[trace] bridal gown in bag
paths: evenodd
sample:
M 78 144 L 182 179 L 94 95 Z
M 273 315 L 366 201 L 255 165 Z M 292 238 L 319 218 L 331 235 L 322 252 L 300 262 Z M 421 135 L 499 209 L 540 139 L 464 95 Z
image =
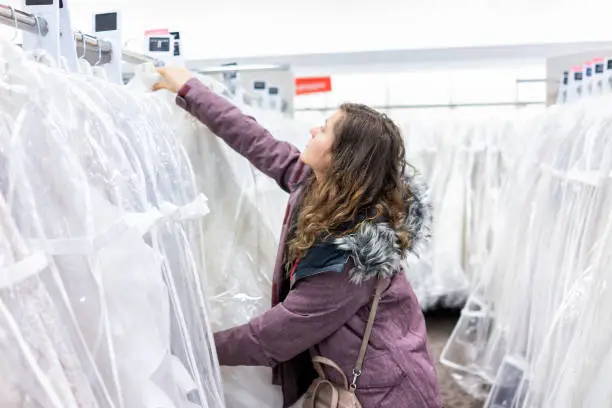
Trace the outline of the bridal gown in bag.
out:
M 492 226 L 492 247 L 482 264 L 476 287 L 442 355 L 442 361 L 464 376 L 463 385 L 476 394 L 475 385 L 493 385 L 485 403 L 486 407 L 508 406 L 538 408 L 609 406 L 610 393 L 601 380 L 609 376 L 612 326 L 607 320 L 612 306 L 609 301 L 609 259 L 612 225 L 612 200 L 610 176 L 612 169 L 612 119 L 608 99 L 549 109 L 545 114 L 523 122 L 516 122 L 504 129 L 506 136 L 500 146 L 506 165 L 496 218 Z
M 66 345 L 57 340 L 38 352 L 45 358 L 64 349 L 61 367 L 66 367 L 67 387 L 54 386 L 62 379 L 60 368 L 29 366 L 43 379 L 44 391 L 23 388 L 17 393 L 23 398 L 46 398 L 50 401 L 30 406 L 173 407 L 223 407 L 218 369 L 200 286 L 189 238 L 202 232 L 197 225 L 189 225 L 189 213 L 178 211 L 197 201 L 191 170 L 175 133 L 167 127 L 160 132 L 130 126 L 131 117 L 158 117 L 160 106 L 150 100 L 140 101 L 122 88 L 89 78 L 73 76 L 18 60 L 20 72 L 10 77 L 13 92 L 4 94 L 5 117 L 17 118 L 15 126 L 7 122 L 0 144 L 6 173 L 0 179 L 15 227 L 30 246 L 52 255 L 53 276 L 45 280 L 42 289 L 48 289 L 51 304 L 44 309 L 51 314 L 57 308 L 59 316 L 46 322 L 61 322 L 68 332 Z M 19 311 L 38 303 L 20 296 Z M 60 104 L 55 100 L 67 92 L 72 93 L 68 103 Z M 192 215 L 202 215 L 203 205 L 191 205 Z M 108 92 L 104 97 L 94 97 L 102 89 Z M 160 165 L 164 166 L 162 176 L 155 173 Z M 42 339 L 44 327 L 35 330 Z M 149 151 L 142 150 L 147 138 Z M 106 100 L 115 95 L 112 106 Z
M 173 121 L 183 129 L 180 133 L 195 172 L 198 187 L 209 199 L 211 215 L 204 220 L 205 231 L 214 231 L 214 239 L 205 239 L 203 244 L 206 262 L 207 298 L 210 304 L 212 326 L 216 331 L 246 323 L 269 308 L 272 282 L 271 278 L 287 197 L 273 181 L 252 167 L 248 161 L 232 150 L 219 138 L 181 109 L 175 106 L 174 95 L 165 94 L 167 104 L 173 108 Z M 222 367 L 226 402 L 228 408 L 271 407 L 282 405 L 282 396 L 278 387 L 271 385 L 271 369 L 259 367 Z M 300 145 L 305 145 L 308 135 L 307 127 L 235 102 L 245 113 L 253 116 L 276 137 Z M 137 92 L 148 92 L 158 77 L 155 72 L 144 69 L 127 86 Z M 224 94 L 223 87 L 207 78 L 199 78 L 218 94 Z

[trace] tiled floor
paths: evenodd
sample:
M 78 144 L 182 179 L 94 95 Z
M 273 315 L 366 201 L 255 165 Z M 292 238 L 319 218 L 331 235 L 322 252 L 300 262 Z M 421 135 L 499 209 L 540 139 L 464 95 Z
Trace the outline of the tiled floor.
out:
M 443 348 L 454 327 L 459 315 L 458 313 L 446 311 L 437 311 L 426 315 L 430 344 L 434 358 L 437 364 L 438 377 L 445 408 L 482 408 L 483 402 L 476 400 L 465 393 L 459 388 L 451 377 L 449 371 L 439 363 L 439 358 Z

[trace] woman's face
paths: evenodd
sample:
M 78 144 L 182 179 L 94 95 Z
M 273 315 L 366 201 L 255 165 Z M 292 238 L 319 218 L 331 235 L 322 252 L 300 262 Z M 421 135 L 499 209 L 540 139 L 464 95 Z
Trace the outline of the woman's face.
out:
M 324 174 L 331 164 L 332 156 L 332 148 L 335 138 L 333 131 L 337 122 L 342 116 L 342 111 L 338 111 L 327 119 L 324 125 L 319 127 L 314 128 L 310 131 L 312 138 L 307 144 L 300 157 L 303 162 L 311 167 L 317 176 Z

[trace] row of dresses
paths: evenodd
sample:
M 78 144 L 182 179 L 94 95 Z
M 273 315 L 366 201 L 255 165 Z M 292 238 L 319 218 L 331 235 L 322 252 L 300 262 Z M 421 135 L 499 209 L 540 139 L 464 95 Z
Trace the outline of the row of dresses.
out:
M 221 408 L 225 406 L 220 372 L 214 349 L 208 302 L 205 297 L 206 279 L 204 253 L 199 246 L 206 238 L 203 220 L 209 210 L 206 197 L 198 190 L 194 173 L 181 141 L 182 124 L 168 119 L 174 114 L 164 99 L 112 84 L 93 76 L 69 74 L 53 66 L 53 61 L 39 62 L 4 41 L 0 45 L 0 106 L 0 322 L 0 406 L 8 408 L 26 407 L 47 408 Z
M 174 123 L 180 126 L 180 141 L 191 162 L 197 190 L 206 195 L 211 214 L 203 219 L 204 230 L 208 232 L 198 244 L 201 249 L 206 273 L 205 296 L 209 305 L 211 327 L 214 332 L 246 323 L 252 318 L 263 313 L 270 308 L 272 276 L 282 223 L 288 196 L 273 181 L 253 167 L 248 161 L 230 148 L 207 128 L 177 106 L 173 94 L 163 91 L 155 94 L 171 110 Z M 282 406 L 282 396 L 280 388 L 271 384 L 273 370 L 263 367 L 225 367 L 221 368 L 226 406 L 232 408 L 269 407 Z M 259 110 L 233 98 L 224 86 L 205 76 L 198 78 L 220 95 L 227 97 L 246 114 L 254 117 L 278 138 L 305 145 L 308 135 L 308 128 L 277 113 Z M 147 93 L 160 76 L 149 66 L 141 66 L 137 71 L 137 75 L 126 87 L 140 93 Z
M 515 118 L 493 125 L 489 122 L 485 128 L 499 134 L 499 156 L 502 164 L 495 202 L 486 212 L 486 224 L 481 225 L 480 236 L 488 235 L 487 244 L 472 276 L 472 290 L 461 317 L 441 356 L 442 363 L 451 368 L 462 387 L 485 401 L 485 407 L 546 408 L 611 407 L 612 389 L 606 380 L 612 372 L 612 325 L 609 318 L 612 309 L 610 271 L 612 248 L 612 182 L 612 98 L 603 97 L 550 108 L 543 113 L 521 120 Z

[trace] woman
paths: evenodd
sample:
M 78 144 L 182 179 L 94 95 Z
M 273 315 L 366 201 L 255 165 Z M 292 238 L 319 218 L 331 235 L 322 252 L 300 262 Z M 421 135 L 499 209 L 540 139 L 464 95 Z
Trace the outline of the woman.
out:
M 408 251 L 412 251 L 428 233 L 429 207 L 421 201 L 423 193 L 404 172 L 406 165 L 403 141 L 399 129 L 389 118 L 363 105 L 345 104 L 320 127 L 311 131 L 312 138 L 302 153 L 292 145 L 275 139 L 253 119 L 213 92 L 182 68 L 159 69 L 162 79 L 153 88 L 177 92 L 177 103 L 196 117 L 257 168 L 272 178 L 290 195 L 274 272 L 272 309 L 244 325 L 214 335 L 220 364 L 228 366 L 266 366 L 274 368 L 274 382 L 282 387 L 285 408 L 296 403 L 316 377 L 311 360 L 312 356 L 323 356 L 335 362 L 350 380 L 355 379 L 358 399 L 365 408 L 441 408 L 434 364 L 430 356 L 424 319 L 414 294 L 400 266 L 400 260 Z M 354 378 L 353 373 L 378 279 L 386 280 L 361 375 Z M 340 378 L 332 369 L 324 373 L 335 383 L 340 383 Z

